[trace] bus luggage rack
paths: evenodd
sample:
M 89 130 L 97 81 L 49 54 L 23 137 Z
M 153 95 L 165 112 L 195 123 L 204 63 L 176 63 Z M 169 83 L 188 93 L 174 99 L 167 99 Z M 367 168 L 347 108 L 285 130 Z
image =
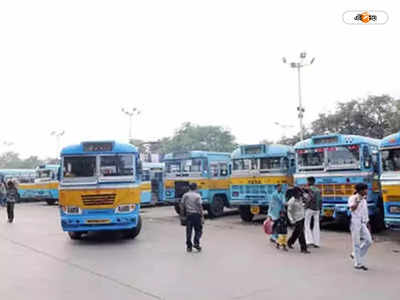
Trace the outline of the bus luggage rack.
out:
M 349 196 L 353 194 L 355 190 L 355 185 L 351 184 L 324 184 L 320 185 L 316 186 L 321 190 L 322 196 Z
M 111 205 L 114 204 L 116 194 L 96 194 L 94 195 L 82 195 L 81 197 L 84 205 L 87 206 L 107 205 Z

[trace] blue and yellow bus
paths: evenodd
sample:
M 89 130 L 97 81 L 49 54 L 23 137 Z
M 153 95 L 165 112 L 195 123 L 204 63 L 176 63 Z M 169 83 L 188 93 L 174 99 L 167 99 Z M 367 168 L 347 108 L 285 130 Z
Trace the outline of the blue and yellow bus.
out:
M 121 231 L 126 238 L 135 238 L 139 233 L 141 228 L 140 203 L 140 193 L 141 165 L 137 148 L 129 144 L 125 144 L 112 141 L 98 141 L 94 142 L 84 142 L 66 147 L 61 152 L 62 173 L 60 181 L 59 196 L 61 223 L 63 230 L 67 232 L 72 239 L 80 239 L 83 234 L 93 231 Z
M 164 173 L 164 163 L 142 162 L 142 169 L 141 192 L 141 205 L 154 205 L 164 203 L 163 179 Z
M 25 186 L 31 186 L 35 180 L 36 174 L 34 169 L 0 169 L 0 174 L 1 180 L 7 181 L 11 180 L 17 183 L 18 189 L 18 196 L 17 203 L 21 200 L 30 200 L 34 199 L 35 190 L 31 188 L 25 188 Z
M 295 156 L 293 147 L 284 145 L 275 145 L 258 144 L 254 145 L 242 145 L 231 154 L 232 164 L 231 184 L 230 188 L 231 192 L 231 204 L 235 206 L 239 206 L 239 210 L 242 220 L 248 222 L 252 220 L 255 215 L 267 213 L 270 200 L 276 189 L 276 184 L 281 184 L 283 193 L 286 191 L 288 186 L 293 184 L 293 175 L 295 167 Z
M 204 209 L 207 209 L 210 217 L 217 217 L 222 215 L 225 207 L 230 207 L 229 182 L 229 173 L 230 153 L 199 151 L 187 151 L 189 152 L 173 153 L 166 154 L 163 160 L 165 164 L 165 178 L 164 182 L 165 200 L 174 204 L 176 212 L 179 214 L 179 202 L 184 193 L 189 190 L 189 183 L 196 183 L 198 187 L 198 191 L 202 197 Z
M 366 183 L 369 188 L 367 201 L 371 224 L 375 230 L 379 230 L 383 229 L 383 212 L 379 181 L 379 140 L 361 136 L 338 134 L 329 134 L 327 135 L 315 136 L 297 143 L 295 146 L 296 156 L 296 163 L 295 184 L 301 186 L 307 184 L 306 177 L 313 176 L 316 180 L 316 184 L 321 190 L 323 202 L 321 214 L 322 219 L 331 220 L 347 223 L 349 220 L 348 199 L 354 192 L 356 183 Z
M 380 148 L 382 163 L 381 184 L 383 200 L 385 223 L 387 227 L 394 229 L 400 229 L 400 132 L 384 138 L 381 142 Z

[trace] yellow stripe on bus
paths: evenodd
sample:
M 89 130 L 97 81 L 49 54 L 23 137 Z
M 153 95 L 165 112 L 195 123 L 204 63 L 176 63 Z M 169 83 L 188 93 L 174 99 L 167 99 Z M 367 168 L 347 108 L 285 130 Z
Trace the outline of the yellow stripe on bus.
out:
M 384 186 L 382 187 L 383 201 L 386 202 L 400 202 L 400 185 L 391 185 L 389 186 Z
M 22 190 L 29 189 L 58 189 L 59 185 L 59 183 L 57 182 L 50 182 L 46 183 L 40 183 L 24 184 L 20 184 L 18 185 L 18 189 Z
M 276 184 L 287 184 L 292 185 L 293 183 L 293 177 L 291 176 L 280 176 L 264 177 L 260 177 L 256 176 L 258 177 L 245 177 L 231 178 L 231 185 L 241 185 L 262 184 L 271 184 L 269 185 Z

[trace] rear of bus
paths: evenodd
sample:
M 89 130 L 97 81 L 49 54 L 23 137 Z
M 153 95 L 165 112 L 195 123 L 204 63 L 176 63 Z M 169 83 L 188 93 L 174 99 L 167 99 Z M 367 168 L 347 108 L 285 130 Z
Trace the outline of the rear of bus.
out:
M 48 205 L 52 205 L 58 200 L 59 194 L 58 192 L 59 184 L 58 178 L 59 174 L 59 165 L 41 165 L 36 170 L 36 176 L 34 186 L 35 184 L 35 193 L 34 197 L 39 200 L 43 200 L 46 201 Z
M 230 189 L 231 195 L 231 204 L 235 206 L 239 206 L 239 210 L 242 220 L 248 222 L 252 220 L 255 215 L 262 214 L 267 214 L 269 203 L 273 194 L 276 190 L 277 184 L 281 184 L 284 194 L 288 186 L 293 184 L 294 160 L 294 152 L 292 147 L 283 145 L 272 145 L 259 144 L 255 145 L 242 145 L 231 154 L 232 164 L 231 185 Z
M 385 225 L 391 229 L 400 230 L 400 132 L 387 137 L 382 140 L 380 149 L 382 161 L 381 187 L 382 189 Z
M 72 239 L 79 239 L 83 234 L 93 231 L 121 231 L 125 237 L 134 238 L 139 234 L 141 228 L 140 207 L 140 174 L 137 148 L 129 144 L 124 144 L 111 141 L 105 142 L 86 142 L 64 148 L 61 153 L 62 169 L 59 200 L 61 220 L 61 224 L 64 231 L 68 232 Z

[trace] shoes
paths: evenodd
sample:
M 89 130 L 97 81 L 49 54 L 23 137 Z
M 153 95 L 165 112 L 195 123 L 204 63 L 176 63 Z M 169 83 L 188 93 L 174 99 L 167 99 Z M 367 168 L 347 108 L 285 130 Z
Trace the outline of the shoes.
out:
M 187 252 L 192 252 L 192 248 L 191 247 L 187 247 Z
M 354 268 L 358 270 L 362 270 L 366 271 L 369 269 L 365 266 L 362 265 L 358 266 L 354 266 Z
M 319 248 L 321 247 L 315 244 L 313 244 L 313 247 L 315 248 Z
M 199 252 L 201 252 L 202 248 L 200 247 L 202 246 L 196 245 L 193 247 Z
M 307 250 L 301 250 L 301 253 L 308 254 L 312 253 L 311 252 Z
M 290 244 L 286 245 L 289 247 L 287 248 L 294 249 L 293 247 L 294 246 Z
M 276 241 L 272 238 L 270 238 L 270 242 L 272 243 L 276 243 Z
M 283 251 L 287 251 L 286 252 L 289 250 L 285 247 L 283 247 Z
M 8 223 L 12 223 L 14 221 L 10 219 L 9 218 Z
M 354 256 L 351 252 L 350 257 L 352 259 L 354 259 Z

